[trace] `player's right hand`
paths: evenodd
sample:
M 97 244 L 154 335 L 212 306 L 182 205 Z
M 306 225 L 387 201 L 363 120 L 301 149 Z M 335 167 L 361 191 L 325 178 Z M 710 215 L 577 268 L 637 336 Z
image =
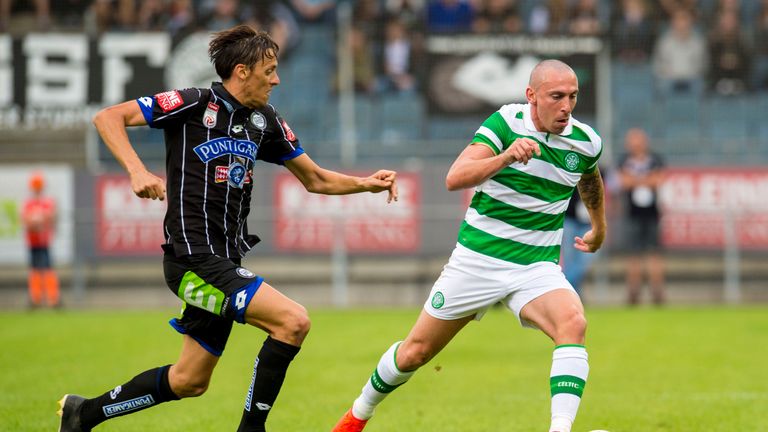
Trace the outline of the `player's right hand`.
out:
M 505 150 L 505 154 L 513 158 L 511 162 L 521 162 L 525 165 L 531 158 L 532 160 L 534 154 L 541 157 L 541 151 L 539 145 L 539 143 L 532 139 L 528 138 L 518 138 Z
M 141 198 L 157 200 L 164 200 L 166 191 L 164 180 L 154 175 L 148 171 L 143 170 L 131 174 L 130 176 L 132 189 L 137 196 Z

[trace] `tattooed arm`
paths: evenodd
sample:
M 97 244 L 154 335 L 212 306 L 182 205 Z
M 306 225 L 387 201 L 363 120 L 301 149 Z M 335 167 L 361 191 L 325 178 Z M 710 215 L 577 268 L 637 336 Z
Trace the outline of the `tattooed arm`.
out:
M 583 237 L 576 237 L 574 246 L 578 249 L 584 252 L 595 252 L 600 248 L 605 238 L 607 229 L 604 200 L 604 188 L 602 178 L 598 169 L 592 173 L 584 174 L 577 185 L 580 196 L 589 213 L 592 227 Z

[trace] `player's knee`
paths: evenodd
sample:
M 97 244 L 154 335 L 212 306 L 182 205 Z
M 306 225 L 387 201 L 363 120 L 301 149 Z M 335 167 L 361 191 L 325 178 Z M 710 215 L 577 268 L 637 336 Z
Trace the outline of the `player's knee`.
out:
M 286 313 L 282 316 L 282 321 L 279 329 L 275 332 L 278 338 L 299 347 L 307 335 L 311 327 L 311 322 L 306 310 L 303 306 L 299 305 Z
M 404 343 L 398 348 L 396 361 L 398 369 L 402 371 L 412 371 L 417 369 L 430 361 L 434 357 L 434 353 L 425 344 L 419 343 Z
M 209 381 L 208 377 L 195 376 L 181 373 L 183 374 L 176 374 L 171 383 L 172 390 L 179 398 L 198 397 L 205 393 L 208 387 Z
M 559 328 L 559 338 L 567 343 L 583 343 L 586 335 L 587 321 L 582 311 L 572 310 L 565 318 Z

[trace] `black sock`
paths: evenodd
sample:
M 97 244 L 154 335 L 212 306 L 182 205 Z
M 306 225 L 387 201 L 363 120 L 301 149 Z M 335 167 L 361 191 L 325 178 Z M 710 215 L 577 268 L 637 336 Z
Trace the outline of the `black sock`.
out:
M 172 391 L 169 383 L 168 374 L 170 364 L 146 371 L 136 376 L 128 382 L 109 391 L 98 397 L 84 401 L 80 414 L 80 418 L 83 429 L 89 430 L 100 423 L 111 418 L 128 414 L 139 411 L 164 402 L 180 399 Z
M 246 398 L 246 406 L 237 432 L 264 432 L 266 419 L 277 397 L 284 380 L 288 366 L 301 348 L 267 337 L 255 362 L 251 385 Z

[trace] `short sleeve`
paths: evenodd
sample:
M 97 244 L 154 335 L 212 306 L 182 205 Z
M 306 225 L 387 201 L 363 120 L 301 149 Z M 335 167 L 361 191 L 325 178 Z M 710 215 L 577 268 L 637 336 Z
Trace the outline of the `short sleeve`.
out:
M 203 98 L 209 97 L 203 94 L 203 90 L 196 88 L 187 88 L 189 89 L 167 91 L 150 96 L 141 97 L 136 100 L 148 125 L 153 128 L 163 129 L 169 126 L 178 124 L 187 120 L 194 111 L 194 107 L 198 106 Z
M 295 158 L 305 153 L 298 139 L 288 124 L 271 105 L 264 111 L 267 122 L 266 128 L 264 132 L 264 137 L 259 147 L 257 158 L 267 162 L 282 165 L 287 161 Z
M 510 131 L 509 127 L 501 114 L 497 111 L 485 120 L 481 126 L 476 132 L 472 142 L 477 143 L 485 144 L 497 155 L 501 153 L 509 144 Z

